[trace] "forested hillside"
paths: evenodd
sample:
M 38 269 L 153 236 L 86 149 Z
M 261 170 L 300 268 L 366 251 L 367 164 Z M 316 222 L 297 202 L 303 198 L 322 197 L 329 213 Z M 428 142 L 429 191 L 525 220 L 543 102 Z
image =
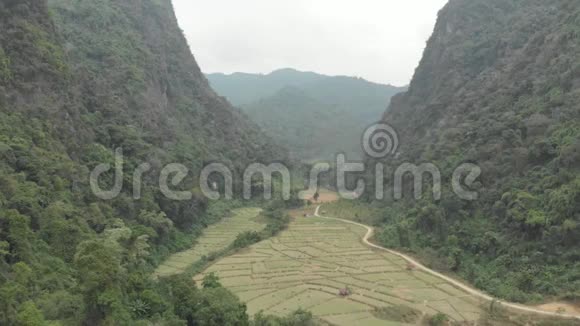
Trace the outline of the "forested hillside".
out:
M 383 161 L 392 170 L 402 162 L 434 162 L 443 172 L 443 198 L 438 201 L 430 197 L 417 201 L 408 196 L 402 201 L 376 203 L 383 207 L 382 230 L 377 239 L 388 246 L 406 248 L 419 254 L 437 268 L 457 273 L 477 286 L 503 298 L 520 301 L 546 300 L 552 297 L 574 300 L 580 299 L 580 21 L 580 5 L 576 0 L 547 1 L 535 0 L 453 0 L 441 11 L 433 34 L 407 93 L 395 97 L 383 118 L 399 132 L 400 156 Z M 452 171 L 463 162 L 477 163 L 483 170 L 475 186 L 480 198 L 471 202 L 459 200 L 450 189 Z
M 225 209 L 209 203 L 197 192 L 195 179 L 205 161 L 220 160 L 238 169 L 252 161 L 284 159 L 284 153 L 272 145 L 258 127 L 212 91 L 196 63 L 177 24 L 170 1 L 148 0 L 0 0 L 0 190 L 0 325 L 137 325 L 149 320 L 161 325 L 230 324 L 244 325 L 248 323 L 245 308 L 234 295 L 221 288 L 196 289 L 189 278 L 153 282 L 150 272 L 156 264 L 171 252 L 189 247 L 201 228 L 225 214 Z M 125 183 L 122 194 L 111 201 L 99 201 L 89 189 L 89 172 L 100 163 L 114 163 L 115 148 L 123 148 Z M 157 180 L 162 166 L 175 162 L 186 165 L 191 171 L 180 187 L 194 190 L 194 199 L 185 202 L 171 201 L 159 193 Z M 137 164 L 151 163 L 151 171 L 145 173 L 141 200 L 133 200 L 132 176 Z M 102 182 L 106 190 L 113 180 L 112 170 Z
M 366 127 L 375 122 L 385 109 L 391 97 L 407 88 L 373 83 L 359 78 L 340 76 L 332 77 L 309 72 L 302 72 L 291 69 L 281 69 L 266 75 L 236 73 L 231 75 L 217 74 L 208 74 L 208 79 L 217 92 L 230 100 L 235 105 L 239 106 L 275 140 L 288 149 L 294 158 L 309 161 L 324 159 L 332 161 L 337 153 L 347 153 L 352 159 L 361 157 L 360 139 Z
M 212 87 L 220 94 L 226 97 L 233 105 L 242 107 L 243 106 L 273 95 L 280 90 L 286 87 L 298 87 L 303 85 L 320 81 L 326 78 L 326 76 L 311 72 L 304 72 L 288 68 L 276 70 L 268 74 L 234 73 L 229 75 L 221 73 L 214 73 L 206 75 Z

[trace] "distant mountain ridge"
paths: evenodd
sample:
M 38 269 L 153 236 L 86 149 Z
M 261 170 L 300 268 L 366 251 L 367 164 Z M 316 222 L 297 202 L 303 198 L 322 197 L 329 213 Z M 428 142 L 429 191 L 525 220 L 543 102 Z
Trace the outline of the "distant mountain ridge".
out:
M 273 71 L 268 74 L 257 74 L 238 72 L 230 74 L 216 73 L 206 75 L 210 83 L 218 93 L 228 98 L 231 103 L 237 106 L 241 106 L 255 101 L 260 98 L 270 96 L 286 86 L 298 86 L 313 82 L 319 81 L 328 77 L 326 76 L 311 72 L 303 72 L 288 68 Z
M 375 122 L 388 105 L 391 97 L 396 94 L 405 91 L 407 87 L 398 87 L 370 82 L 361 78 L 342 76 L 328 76 L 312 72 L 304 72 L 288 68 L 284 68 L 265 74 L 232 73 L 228 75 L 219 73 L 206 75 L 210 83 L 217 93 L 225 97 L 234 105 L 240 107 L 271 136 L 279 143 L 289 148 L 294 158 L 308 161 L 322 159 L 331 159 L 336 153 L 343 152 L 353 157 L 360 157 L 360 146 L 358 142 L 365 127 Z

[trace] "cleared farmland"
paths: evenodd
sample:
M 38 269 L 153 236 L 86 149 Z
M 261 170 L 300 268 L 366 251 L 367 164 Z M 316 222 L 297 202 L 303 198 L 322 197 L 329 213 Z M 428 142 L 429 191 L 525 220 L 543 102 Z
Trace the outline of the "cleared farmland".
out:
M 200 260 L 203 256 L 207 256 L 214 252 L 224 249 L 234 242 L 238 234 L 248 231 L 261 231 L 266 225 L 256 222 L 255 219 L 260 213 L 262 209 L 256 208 L 241 208 L 233 211 L 233 216 L 224 219 L 218 223 L 205 229 L 201 237 L 197 239 L 197 243 L 191 249 L 171 255 L 163 264 L 158 267 L 154 274 L 157 277 L 161 277 L 179 274 L 184 272 L 188 267 Z
M 221 259 L 195 278 L 198 282 L 207 273 L 215 272 L 220 278 L 222 284 L 237 294 L 248 306 L 248 311 L 251 315 L 263 310 L 267 314 L 285 315 L 299 308 L 309 310 L 318 317 L 334 325 L 405 325 L 401 322 L 380 319 L 373 314 L 375 308 L 399 306 L 406 306 L 420 311 L 428 315 L 443 313 L 456 321 L 476 321 L 482 313 L 479 300 L 440 279 L 419 271 L 408 271 L 406 262 L 398 257 L 382 251 L 374 250 L 364 245 L 360 240 L 367 231 L 363 228 L 334 220 L 319 218 L 296 218 L 287 230 L 276 237 L 259 243 L 240 253 Z M 339 290 L 349 288 L 352 294 L 346 297 L 339 297 Z

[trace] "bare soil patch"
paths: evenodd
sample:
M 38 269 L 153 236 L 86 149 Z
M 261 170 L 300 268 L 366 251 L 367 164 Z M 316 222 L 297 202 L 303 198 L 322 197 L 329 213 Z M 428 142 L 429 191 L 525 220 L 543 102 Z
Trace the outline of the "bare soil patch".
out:
M 314 193 L 310 193 L 303 199 L 310 201 L 315 204 L 319 204 L 326 203 L 334 202 L 339 200 L 339 197 L 337 193 L 333 191 L 326 189 L 320 189 L 319 192 L 319 197 L 317 201 L 314 200 Z
M 554 303 L 549 303 L 537 306 L 537 308 L 546 311 L 551 312 L 571 314 L 580 315 L 580 306 L 579 304 L 575 304 L 563 302 L 552 302 Z

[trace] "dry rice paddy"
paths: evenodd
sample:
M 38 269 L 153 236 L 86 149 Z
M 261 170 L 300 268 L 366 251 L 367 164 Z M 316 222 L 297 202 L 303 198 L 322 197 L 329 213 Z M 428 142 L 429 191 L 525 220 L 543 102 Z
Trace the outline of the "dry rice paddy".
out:
M 419 271 L 409 271 L 405 261 L 386 252 L 371 249 L 360 242 L 367 230 L 358 226 L 321 218 L 296 218 L 287 230 L 276 237 L 259 243 L 237 254 L 221 259 L 195 278 L 197 282 L 207 273 L 214 272 L 219 276 L 222 284 L 234 292 L 247 304 L 250 315 L 263 311 L 268 314 L 285 315 L 300 308 L 311 311 L 314 315 L 333 325 L 404 325 L 403 323 L 378 319 L 372 312 L 375 308 L 404 305 L 419 310 L 428 315 L 443 313 L 456 321 L 476 321 L 481 314 L 480 303 L 477 299 L 435 277 Z M 340 289 L 349 288 L 353 294 L 345 298 L 338 296 Z
M 157 269 L 153 275 L 160 277 L 168 276 L 182 273 L 190 266 L 197 262 L 203 257 L 226 248 L 235 240 L 238 234 L 248 231 L 260 231 L 266 226 L 255 221 L 261 210 L 257 208 L 245 208 L 235 210 L 232 217 L 226 218 L 214 225 L 209 226 L 191 249 L 175 254 L 170 257 L 161 265 Z

